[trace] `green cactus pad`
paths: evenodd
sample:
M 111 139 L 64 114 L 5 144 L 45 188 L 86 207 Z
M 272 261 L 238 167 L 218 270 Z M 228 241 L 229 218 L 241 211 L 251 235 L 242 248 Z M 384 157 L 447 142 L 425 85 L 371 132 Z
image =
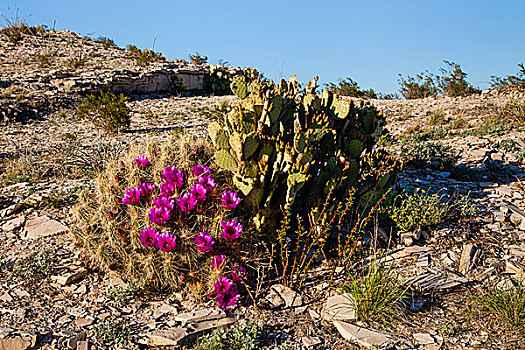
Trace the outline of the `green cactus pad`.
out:
M 228 171 L 235 172 L 236 172 L 238 168 L 238 164 L 234 157 L 230 153 L 228 150 L 221 149 L 215 153 L 215 160 L 217 165 L 222 168 Z
M 223 129 L 221 125 L 219 123 L 215 122 L 208 124 L 208 133 L 215 147 L 219 147 L 218 146 L 216 143 L 217 136 L 220 130 L 221 131 Z
M 351 110 L 351 105 L 349 102 L 342 100 L 338 100 L 335 104 L 335 109 L 334 111 L 336 116 L 341 119 L 346 119 L 349 115 L 352 109 Z
M 385 174 L 380 176 L 379 177 L 377 181 L 377 186 L 382 189 L 387 185 L 390 179 L 391 175 L 389 174 Z
M 359 175 L 360 169 L 360 167 L 358 161 L 354 159 L 350 159 L 352 160 L 349 160 L 349 166 L 347 170 L 346 171 L 348 174 L 348 180 L 350 183 L 354 183 L 357 179 Z
M 241 99 L 245 99 L 249 94 L 248 90 L 248 86 L 246 78 L 238 76 L 233 78 L 230 87 L 234 94 Z
M 306 145 L 306 141 L 307 139 L 305 134 L 303 133 L 299 133 L 295 135 L 294 140 L 294 149 L 299 153 L 304 153 L 305 151 Z
M 215 141 L 215 145 L 220 149 L 224 150 L 228 150 L 231 148 L 228 133 L 224 130 L 220 130 L 217 134 Z
M 282 111 L 283 105 L 283 100 L 281 96 L 277 95 L 278 96 L 274 96 L 271 100 L 271 102 L 269 105 L 269 114 L 271 122 L 272 123 L 276 123 L 279 119 L 279 117 Z
M 249 160 L 256 151 L 259 146 L 259 143 L 254 133 L 247 135 L 244 141 L 242 148 L 242 159 L 245 160 Z
M 254 186 L 254 180 L 249 178 L 238 176 L 240 175 L 235 175 L 233 178 L 233 182 L 234 186 L 242 192 L 245 196 L 249 194 L 252 190 Z
M 264 190 L 260 188 L 253 188 L 251 192 L 243 199 L 243 203 L 250 208 L 257 210 L 259 209 L 262 199 L 263 201 L 264 194 Z
M 349 141 L 346 148 L 346 152 L 350 157 L 354 158 L 358 158 L 364 150 L 364 146 L 363 141 L 356 139 Z
M 363 118 L 363 124 L 364 128 L 367 132 L 371 132 L 373 128 L 376 121 L 376 114 L 372 111 L 367 110 Z
M 233 131 L 230 136 L 229 141 L 232 149 L 235 153 L 237 159 L 242 159 L 242 155 L 243 145 L 240 134 L 234 131 Z

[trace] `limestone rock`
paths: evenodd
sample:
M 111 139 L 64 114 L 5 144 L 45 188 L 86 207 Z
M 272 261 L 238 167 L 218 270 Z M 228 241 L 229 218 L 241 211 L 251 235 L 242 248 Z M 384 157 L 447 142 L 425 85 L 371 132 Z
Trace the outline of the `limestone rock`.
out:
M 300 294 L 285 286 L 281 284 L 275 284 L 270 289 L 270 293 L 267 298 L 275 307 L 280 307 L 284 306 L 289 307 L 296 307 L 300 306 L 304 303 Z
M 51 219 L 47 216 L 39 216 L 28 219 L 24 227 L 25 234 L 24 239 L 36 239 L 49 236 L 56 235 L 67 232 L 68 231 L 68 227 L 55 220 Z
M 189 323 L 214 320 L 224 318 L 226 317 L 226 313 L 222 310 L 217 308 L 208 308 L 204 309 L 201 309 L 185 313 L 182 313 L 175 316 L 175 320 L 184 323 Z
M 353 295 L 349 293 L 343 293 L 345 294 L 328 297 L 323 314 L 323 318 L 328 321 L 339 320 L 355 320 L 355 310 L 353 306 L 355 301 Z
M 375 347 L 381 347 L 393 339 L 389 335 L 348 323 L 340 321 L 334 321 L 334 324 L 340 334 L 347 340 L 354 341 L 358 343 L 366 348 Z

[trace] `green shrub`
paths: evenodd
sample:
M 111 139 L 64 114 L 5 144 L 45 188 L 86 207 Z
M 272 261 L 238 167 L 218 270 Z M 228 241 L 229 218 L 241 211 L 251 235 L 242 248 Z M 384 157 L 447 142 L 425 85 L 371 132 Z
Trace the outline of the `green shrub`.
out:
M 400 85 L 400 92 L 402 96 L 406 99 L 416 99 L 430 97 L 435 97 L 438 93 L 438 89 L 435 82 L 435 77 L 427 71 L 417 75 L 414 77 L 409 76 L 405 79 L 400 73 L 399 76 L 398 81 Z
M 505 328 L 517 331 L 521 336 L 525 336 L 525 280 L 518 281 L 517 286 L 513 286 L 509 288 L 489 288 L 481 290 L 481 295 L 475 297 L 475 300 L 479 307 L 479 312 L 490 317 L 491 321 L 495 320 L 499 325 Z
M 452 148 L 444 145 L 436 141 L 425 141 L 421 134 L 417 133 L 406 137 L 401 141 L 402 156 L 409 162 L 417 166 L 435 166 L 439 168 L 447 168 L 455 164 L 456 157 L 452 152 Z
M 525 88 L 525 67 L 523 63 L 518 64 L 519 70 L 516 75 L 510 75 L 504 78 L 493 76 L 491 78 L 491 88 L 515 87 Z
M 363 90 L 360 88 L 357 82 L 348 77 L 343 80 L 339 80 L 339 84 L 329 83 L 327 84 L 327 88 L 332 91 L 332 92 L 341 96 L 347 96 L 351 97 L 364 98 L 375 99 L 378 97 L 373 89 Z
M 156 53 L 152 50 L 146 49 L 142 50 L 138 48 L 134 45 L 128 45 L 127 49 L 133 57 L 134 57 L 138 64 L 145 66 L 146 66 L 156 61 L 163 60 L 164 58 L 162 54 L 158 53 Z
M 98 38 L 94 40 L 96 43 L 100 43 L 101 44 L 106 48 L 116 48 L 118 47 L 115 43 L 113 39 L 107 38 L 108 37 L 99 36 Z
M 34 280 L 43 278 L 48 276 L 51 270 L 51 260 L 49 256 L 48 252 L 41 250 L 34 254 L 33 254 L 26 258 L 15 263 L 14 268 L 14 273 L 28 280 Z
M 471 199 L 470 194 L 460 196 L 455 200 L 453 205 L 455 209 L 460 217 L 468 219 L 473 218 L 477 215 L 478 211 L 477 204 Z
M 422 227 L 435 225 L 444 222 L 450 211 L 449 204 L 442 202 L 443 196 L 436 194 L 431 194 L 427 191 L 418 188 L 412 193 L 405 192 L 398 195 L 394 198 L 392 205 L 387 208 L 390 216 L 397 226 L 402 231 L 410 231 Z
M 132 331 L 129 325 L 127 325 L 125 321 L 115 320 L 105 320 L 96 324 L 94 331 L 95 331 L 95 336 L 96 342 L 99 346 L 106 347 L 110 347 L 127 348 L 127 346 L 130 342 L 132 337 Z
M 118 95 L 118 96 L 110 92 L 101 92 L 100 95 L 94 95 L 92 94 L 83 100 L 78 109 L 77 114 L 79 117 L 87 119 L 92 122 L 95 126 L 100 128 L 108 132 L 117 132 L 124 127 L 129 127 L 130 123 L 130 112 L 125 102 L 129 99 L 122 94 Z
M 354 298 L 349 300 L 348 305 L 341 305 L 355 309 L 356 321 L 370 324 L 371 322 L 384 323 L 390 323 L 394 320 L 398 319 L 406 311 L 403 307 L 407 302 L 406 290 L 403 286 L 397 274 L 393 271 L 392 267 L 387 268 L 381 260 L 373 260 L 361 273 L 357 278 L 355 273 L 347 273 L 351 281 L 342 285 L 342 290 L 352 295 Z
M 193 348 L 193 350 L 255 350 L 262 349 L 261 341 L 259 337 L 259 328 L 256 323 L 249 321 L 242 321 L 227 329 L 221 329 L 215 330 L 209 334 L 198 339 L 197 343 Z
M 446 118 L 445 114 L 441 111 L 433 111 L 429 118 L 429 125 L 435 126 L 437 125 L 441 125 L 445 124 L 446 120 Z
M 203 56 L 197 52 L 193 55 L 189 54 L 190 62 L 191 64 L 200 65 L 202 65 L 207 64 L 208 58 L 207 56 Z
M 440 92 L 444 95 L 452 97 L 461 96 L 465 96 L 473 94 L 480 93 L 480 90 L 471 85 L 466 79 L 467 75 L 461 68 L 459 64 L 452 62 L 444 60 L 444 63 L 448 66 L 445 68 L 441 68 L 440 71 L 442 75 L 437 77 L 437 81 Z

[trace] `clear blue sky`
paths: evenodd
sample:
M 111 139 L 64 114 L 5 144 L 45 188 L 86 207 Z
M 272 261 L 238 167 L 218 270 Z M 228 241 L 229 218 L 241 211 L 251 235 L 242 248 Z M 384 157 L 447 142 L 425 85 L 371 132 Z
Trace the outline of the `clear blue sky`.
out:
M 443 59 L 454 61 L 460 64 L 471 82 L 489 81 L 492 74 L 501 76 L 516 73 L 518 63 L 525 62 L 525 0 L 426 0 L 314 1 L 258 0 L 231 1 L 187 0 L 183 1 L 63 0 L 1 0 L 0 5 L 1 13 L 8 14 L 8 8 L 19 7 L 21 16 L 28 16 L 28 24 L 46 24 L 51 27 L 56 19 L 56 29 L 69 29 L 84 35 L 91 33 L 112 38 L 120 46 L 134 44 L 142 48 L 150 48 L 157 34 L 155 49 L 171 59 L 184 58 L 197 51 L 208 56 L 211 64 L 223 59 L 235 66 L 254 66 L 272 79 L 295 74 L 304 82 L 319 74 L 321 82 L 334 81 L 348 76 L 359 82 L 361 87 L 383 92 L 398 91 L 397 74 L 413 75 L 426 69 L 437 73 Z M 484 89 L 488 84 L 477 84 Z

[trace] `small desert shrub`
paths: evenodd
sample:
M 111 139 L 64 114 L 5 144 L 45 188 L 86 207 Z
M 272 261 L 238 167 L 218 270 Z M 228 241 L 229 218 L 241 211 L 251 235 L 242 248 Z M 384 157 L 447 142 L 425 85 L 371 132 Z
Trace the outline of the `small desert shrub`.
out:
M 409 76 L 405 79 L 400 73 L 398 81 L 400 85 L 400 94 L 406 99 L 416 99 L 429 97 L 433 97 L 437 96 L 438 92 L 436 85 L 434 76 L 427 71 L 417 75 L 414 77 Z
M 525 280 L 517 282 L 517 286 L 512 286 L 509 288 L 504 288 L 500 289 L 496 288 L 489 288 L 482 290 L 480 295 L 474 298 L 479 307 L 479 312 L 487 316 L 492 320 L 496 320 L 499 325 L 509 329 L 515 330 L 523 336 L 525 336 Z
M 74 56 L 67 59 L 66 64 L 69 68 L 73 69 L 77 69 L 82 67 L 86 64 L 87 60 L 83 55 L 81 51 L 77 52 Z
M 220 171 L 211 163 L 212 151 L 204 146 L 203 141 L 190 140 L 188 136 L 179 136 L 162 145 L 151 143 L 133 148 L 123 156 L 121 162 L 110 163 L 96 178 L 94 190 L 84 192 L 81 196 L 81 205 L 78 209 L 79 225 L 74 231 L 79 246 L 83 247 L 95 265 L 104 270 L 117 270 L 124 278 L 136 281 L 142 287 L 175 290 L 183 289 L 202 295 L 215 294 L 215 299 L 223 309 L 234 305 L 240 296 L 235 283 L 241 281 L 246 271 L 237 262 L 247 262 L 253 238 L 238 221 L 240 213 L 236 208 L 240 200 L 231 189 L 224 172 Z M 210 164 L 209 168 L 201 164 Z
M 444 63 L 448 66 L 445 68 L 441 68 L 440 71 L 442 75 L 437 77 L 437 83 L 440 90 L 442 94 L 448 96 L 452 97 L 461 96 L 465 96 L 477 93 L 480 93 L 480 90 L 471 85 L 466 79 L 467 75 L 461 68 L 459 64 L 452 62 L 444 60 Z
M 395 197 L 393 203 L 387 209 L 392 219 L 401 231 L 409 231 L 420 227 L 436 225 L 445 221 L 450 211 L 450 207 L 448 203 L 442 201 L 443 196 L 438 194 L 431 194 L 423 189 L 417 188 L 412 193 L 404 192 Z
M 504 78 L 493 76 L 491 78 L 491 88 L 515 87 L 525 88 L 525 67 L 523 63 L 518 64 L 519 70 L 516 75 L 510 75 Z
M 511 125 L 521 125 L 525 124 L 525 101 L 516 99 L 515 99 L 506 103 L 504 107 L 500 109 L 499 113 L 500 113 L 502 119 L 507 122 L 511 123 Z
M 147 49 L 143 50 L 142 50 L 138 48 L 134 45 L 129 45 L 127 49 L 137 62 L 140 65 L 146 66 L 153 62 L 163 59 L 164 59 L 163 55 L 159 53 L 156 53 L 152 50 Z
M 253 350 L 262 349 L 261 341 L 258 336 L 259 334 L 259 328 L 256 323 L 249 321 L 242 321 L 227 329 L 221 329 L 215 330 L 209 334 L 198 339 L 197 343 L 193 348 L 193 350 Z
M 477 204 L 471 199 L 470 194 L 460 196 L 454 200 L 453 206 L 456 211 L 460 217 L 468 219 L 475 217 L 478 212 Z
M 114 41 L 115 40 L 106 37 L 100 36 L 98 38 L 94 40 L 96 42 L 101 44 L 106 48 L 117 48 L 117 46 Z
M 208 58 L 207 56 L 204 56 L 197 52 L 193 55 L 189 55 L 190 60 L 191 64 L 200 65 L 202 65 L 207 64 Z
M 20 261 L 16 262 L 14 266 L 14 273 L 26 279 L 34 280 L 48 276 L 51 270 L 51 261 L 48 252 L 42 250 L 34 254 L 33 254 Z
M 437 125 L 441 125 L 445 124 L 446 120 L 446 118 L 445 114 L 441 111 L 433 111 L 429 118 L 429 125 L 435 126 Z
M 96 126 L 108 132 L 116 132 L 125 127 L 129 127 L 130 123 L 130 111 L 125 102 L 129 99 L 122 94 L 118 95 L 118 96 L 110 92 L 101 92 L 100 95 L 95 95 L 91 94 L 87 98 L 83 100 L 78 109 L 77 114 L 79 117 L 87 119 L 93 123 Z
M 373 99 L 377 98 L 377 95 L 373 89 L 363 90 L 359 87 L 358 83 L 349 77 L 348 77 L 343 80 L 339 80 L 338 84 L 330 83 L 327 84 L 327 88 L 333 92 L 341 96 L 345 96 L 361 98 L 366 98 Z
M 415 134 L 405 137 L 402 141 L 401 147 L 404 158 L 408 161 L 417 166 L 427 166 L 431 165 L 439 168 L 450 167 L 455 163 L 456 159 L 455 155 L 452 153 L 452 149 L 448 146 L 443 145 L 436 141 L 425 141 L 423 137 L 419 134 Z
M 132 281 L 125 287 L 121 286 L 116 286 L 109 288 L 109 292 L 113 299 L 119 304 L 123 305 L 131 301 L 135 297 L 139 294 L 140 290 L 140 286 L 136 282 Z
M 456 116 L 450 123 L 450 129 L 454 130 L 463 128 L 468 127 L 469 124 L 468 123 L 462 116 Z
M 374 322 L 385 323 L 389 323 L 396 319 L 405 312 L 404 306 L 406 303 L 407 298 L 405 294 L 406 290 L 403 286 L 399 278 L 392 268 L 387 268 L 381 260 L 374 259 L 364 270 L 360 277 L 356 277 L 354 273 L 349 273 L 350 282 L 343 285 L 342 290 L 351 294 L 354 299 L 349 299 L 348 305 L 342 305 L 355 309 L 355 316 L 357 321 L 369 323 Z
M 105 347 L 110 347 L 119 346 L 119 348 L 126 348 L 131 340 L 132 336 L 132 331 L 125 321 L 117 320 L 104 320 L 96 325 L 94 330 L 95 334 L 96 343 L 100 346 Z

